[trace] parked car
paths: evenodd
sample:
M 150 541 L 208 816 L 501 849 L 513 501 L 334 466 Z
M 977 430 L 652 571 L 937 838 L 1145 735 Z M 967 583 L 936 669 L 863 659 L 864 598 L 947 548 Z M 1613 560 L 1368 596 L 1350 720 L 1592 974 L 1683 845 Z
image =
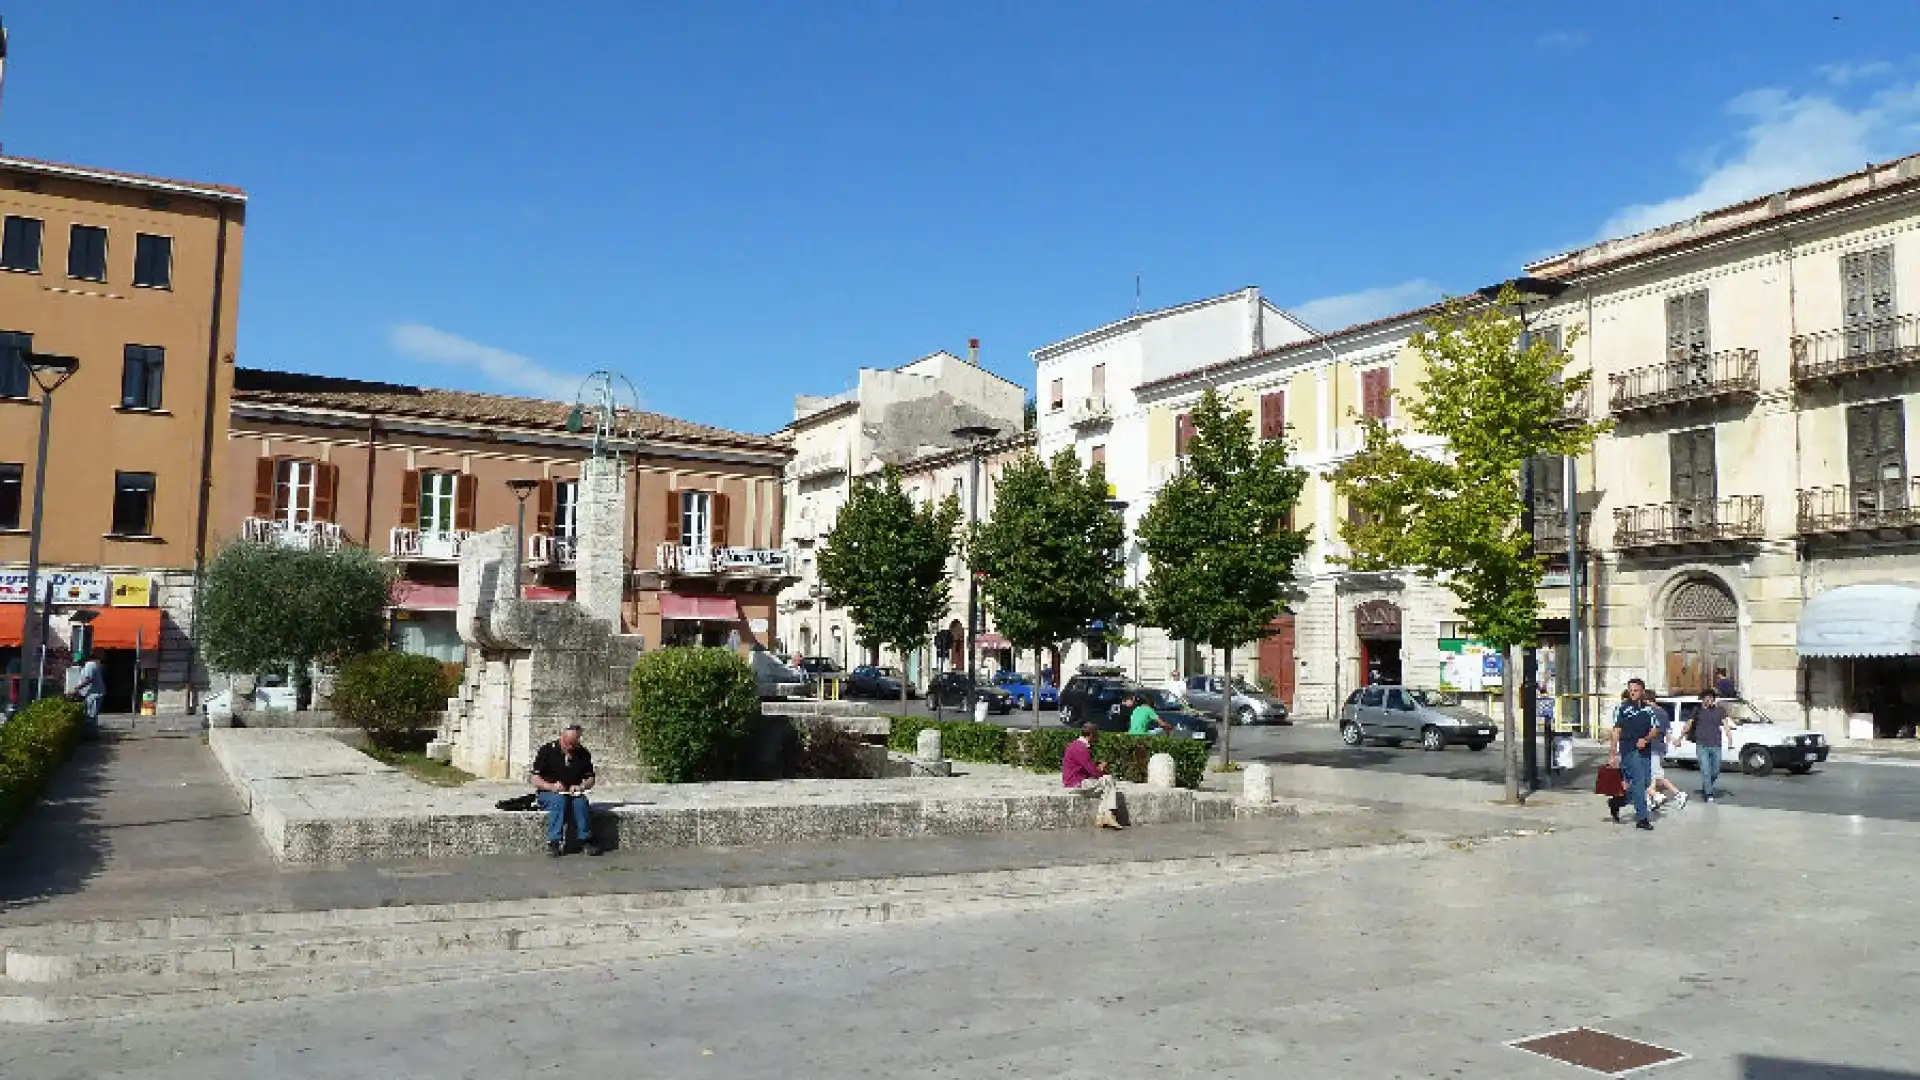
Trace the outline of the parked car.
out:
M 1196 739 L 1204 739 L 1209 746 L 1215 745 L 1218 738 L 1217 718 L 1207 716 L 1194 710 L 1180 698 L 1163 689 L 1146 688 L 1140 692 L 1161 718 L 1174 725 L 1176 729 L 1175 735 Z
M 1496 737 L 1492 718 L 1463 707 L 1458 697 L 1447 692 L 1394 685 L 1373 685 L 1354 691 L 1342 706 L 1339 723 L 1342 742 L 1354 748 L 1373 740 L 1395 745 L 1417 738 L 1424 749 L 1437 752 L 1457 743 L 1476 751 L 1484 750 Z
M 976 679 L 963 672 L 946 672 L 936 676 L 929 685 L 926 699 L 936 707 L 971 712 L 976 700 L 985 700 L 991 713 L 1010 714 L 1013 708 L 1013 698 L 1006 690 Z
M 1729 728 L 1723 737 L 1728 763 L 1735 761 L 1749 775 L 1764 776 L 1779 767 L 1799 776 L 1810 772 L 1816 764 L 1828 760 L 1830 746 L 1823 735 L 1773 722 L 1751 703 L 1736 697 L 1719 698 L 1728 715 Z M 1683 740 L 1669 748 L 1667 762 L 1698 767 L 1697 745 L 1684 739 L 1685 727 L 1700 706 L 1698 695 L 1679 695 L 1657 699 L 1675 717 L 1674 731 Z
M 901 697 L 903 680 L 897 668 L 870 665 L 864 665 L 854 668 L 848 677 L 846 693 L 847 697 L 864 697 L 898 701 Z M 905 696 L 911 698 L 917 696 L 909 685 Z
M 779 699 L 804 693 L 807 686 L 807 678 L 804 672 L 781 661 L 773 652 L 757 650 L 751 654 L 750 665 L 754 675 L 759 696 L 763 700 Z
M 1126 717 L 1114 718 L 1122 700 L 1128 693 L 1142 693 L 1146 689 L 1124 675 L 1118 667 L 1089 664 L 1082 667 L 1059 692 L 1060 721 L 1065 726 L 1078 727 L 1090 720 L 1106 730 L 1126 731 Z
M 1032 710 L 1034 706 L 1035 689 L 1032 677 L 1024 673 L 1002 670 L 994 674 L 993 683 L 1009 693 L 1018 707 L 1027 710 Z M 1043 679 L 1038 685 L 1039 708 L 1044 710 L 1059 708 L 1059 690 Z
M 1280 699 L 1249 684 L 1236 676 L 1232 681 L 1232 716 L 1236 724 L 1247 725 L 1258 723 L 1290 724 L 1287 706 Z M 1218 676 L 1197 675 L 1188 677 L 1185 696 L 1187 703 L 1196 710 L 1214 717 L 1222 716 L 1227 681 Z
M 832 658 L 823 656 L 803 656 L 796 658 L 793 666 L 801 672 L 809 687 L 809 692 L 818 692 L 821 683 L 833 680 L 844 682 L 848 677 L 848 673 Z

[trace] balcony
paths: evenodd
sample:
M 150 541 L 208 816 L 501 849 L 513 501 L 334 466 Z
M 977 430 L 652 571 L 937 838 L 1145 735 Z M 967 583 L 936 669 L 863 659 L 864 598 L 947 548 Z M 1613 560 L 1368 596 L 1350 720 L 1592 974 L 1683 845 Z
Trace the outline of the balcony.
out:
M 1534 520 L 1535 551 L 1537 555 L 1564 558 L 1568 555 L 1567 530 L 1564 510 L 1556 508 L 1536 508 Z M 1580 548 L 1587 551 L 1590 547 L 1591 513 L 1580 513 L 1577 522 L 1577 537 Z
M 1791 341 L 1792 379 L 1797 386 L 1836 382 L 1855 375 L 1900 370 L 1920 366 L 1920 316 L 1904 315 L 1849 329 L 1837 329 L 1793 337 Z
M 1592 384 L 1590 383 L 1575 390 L 1567 391 L 1565 402 L 1555 419 L 1556 426 L 1572 427 L 1587 423 L 1591 418 Z
M 562 569 L 572 569 L 576 562 L 576 540 L 572 537 L 536 533 L 527 537 L 527 558 L 530 565 Z
M 1068 424 L 1075 429 L 1089 429 L 1109 425 L 1112 420 L 1111 410 L 1104 396 L 1091 396 L 1073 401 L 1068 410 Z
M 1615 416 L 1754 398 L 1759 390 L 1757 350 L 1736 349 L 1702 356 L 1677 356 L 1664 363 L 1609 375 L 1610 410 Z
M 462 545 L 471 533 L 465 531 L 425 532 L 415 528 L 397 527 L 391 530 L 389 551 L 392 558 L 407 561 L 454 561 L 459 558 Z
M 247 518 L 243 524 L 243 539 L 250 543 L 310 551 L 338 551 L 343 542 L 342 530 L 335 522 L 293 521 Z
M 843 454 L 831 451 L 825 451 L 797 457 L 789 463 L 786 470 L 788 478 L 798 481 L 840 475 L 847 472 L 847 466 Z
M 1614 510 L 1614 546 L 1621 551 L 1695 547 L 1709 545 L 1744 544 L 1761 539 L 1764 534 L 1763 496 L 1748 495 L 1690 502 L 1673 502 L 1622 507 Z
M 793 576 L 793 561 L 790 553 L 782 549 L 685 547 L 670 543 L 662 543 L 656 548 L 659 573 L 687 576 L 741 577 L 761 579 Z
M 1881 533 L 1902 533 L 1920 529 L 1920 477 L 1893 478 L 1878 486 L 1858 488 L 1843 485 L 1799 490 L 1798 496 L 1797 531 L 1802 537 L 1836 537 L 1852 534 Z

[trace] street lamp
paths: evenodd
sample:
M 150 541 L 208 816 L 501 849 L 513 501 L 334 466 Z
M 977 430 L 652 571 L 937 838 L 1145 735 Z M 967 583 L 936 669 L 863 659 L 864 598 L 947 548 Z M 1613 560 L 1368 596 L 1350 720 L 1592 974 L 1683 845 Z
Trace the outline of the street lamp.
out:
M 1529 646 L 1522 651 L 1518 707 L 1521 712 L 1523 771 L 1530 791 L 1540 788 L 1538 769 L 1537 687 L 1538 671 L 1536 648 Z M 1523 351 L 1531 346 L 1531 333 L 1527 321 L 1527 304 L 1531 301 L 1550 301 L 1565 293 L 1571 286 L 1563 281 L 1524 276 L 1480 288 L 1477 294 L 1495 304 L 1509 287 L 1521 298 L 1516 310 L 1522 326 L 1517 346 Z M 1569 577 L 1569 652 L 1577 656 L 1578 629 L 1577 512 L 1575 497 L 1574 459 L 1566 456 L 1562 462 L 1566 503 Z M 1533 511 L 1533 473 L 1530 461 L 1522 466 L 1521 483 L 1522 513 L 1521 528 L 1529 541 L 1529 557 L 1534 553 L 1536 524 Z M 1576 659 L 1567 665 L 1571 672 L 1579 668 Z
M 29 662 L 38 657 L 33 700 L 37 701 L 44 695 L 46 638 L 45 611 L 51 607 L 50 602 L 42 604 L 41 618 L 36 618 L 40 546 L 42 535 L 45 483 L 53 393 L 78 371 L 78 358 L 23 350 L 19 355 L 41 393 L 41 398 L 27 577 L 27 594 L 23 617 L 23 659 Z
M 968 517 L 970 539 L 978 518 L 978 493 L 982 447 L 985 441 L 999 434 L 999 428 L 985 425 L 969 425 L 952 429 L 951 435 L 970 444 L 971 464 Z M 967 651 L 968 657 L 968 673 L 970 681 L 977 681 L 977 640 L 979 616 L 978 611 L 979 592 L 977 575 L 969 573 L 968 589 Z
M 516 554 L 514 570 L 514 599 L 522 599 L 523 566 L 525 559 L 525 509 L 527 500 L 540 486 L 540 480 L 517 478 L 506 482 L 518 500 L 517 519 L 515 539 Z

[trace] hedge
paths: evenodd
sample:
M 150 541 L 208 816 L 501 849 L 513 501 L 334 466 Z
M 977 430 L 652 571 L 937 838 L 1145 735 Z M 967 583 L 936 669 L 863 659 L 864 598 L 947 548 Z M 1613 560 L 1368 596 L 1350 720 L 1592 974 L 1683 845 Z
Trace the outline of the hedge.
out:
M 943 755 L 955 761 L 1010 765 L 1041 773 L 1059 773 L 1066 746 L 1080 734 L 1074 729 L 1056 727 L 1033 730 L 1011 730 L 994 725 L 959 721 L 938 721 L 915 717 L 892 717 L 890 723 L 888 746 L 895 751 L 910 753 L 916 749 L 919 732 L 931 728 L 941 731 Z M 1095 759 L 1123 781 L 1145 783 L 1150 757 L 1157 752 L 1169 753 L 1174 759 L 1177 786 L 1196 789 L 1202 783 L 1210 751 L 1204 741 L 1102 732 L 1094 744 Z
M 0 727 L 0 839 L 4 839 L 14 825 L 35 802 L 55 772 L 67 760 L 81 736 L 86 718 L 83 705 L 60 698 L 49 698 L 29 706 Z
M 365 732 L 372 744 L 389 750 L 410 749 L 413 732 L 431 726 L 435 717 L 444 709 L 451 694 L 444 665 L 431 657 L 379 650 L 352 658 L 336 674 L 331 703 L 336 717 Z
M 642 654 L 631 672 L 632 726 L 636 748 L 653 782 L 672 783 L 732 779 L 738 770 L 737 758 L 760 711 L 757 683 L 746 660 L 725 648 L 665 648 Z

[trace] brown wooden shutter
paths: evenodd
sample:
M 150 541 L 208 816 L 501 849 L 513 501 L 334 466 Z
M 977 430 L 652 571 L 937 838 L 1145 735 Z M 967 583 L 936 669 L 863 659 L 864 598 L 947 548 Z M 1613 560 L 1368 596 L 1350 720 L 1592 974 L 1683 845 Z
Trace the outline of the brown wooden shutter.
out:
M 1285 424 L 1285 392 L 1271 392 L 1263 395 L 1260 400 L 1261 416 L 1261 438 L 1266 441 L 1283 437 Z
M 542 479 L 537 490 L 537 503 L 535 527 L 535 533 L 552 535 L 555 525 L 555 513 L 556 507 L 555 482 L 551 479 Z
M 677 546 L 681 543 L 681 493 L 676 490 L 668 490 L 665 494 L 665 520 L 664 535 L 667 543 Z
M 455 530 L 470 532 L 476 528 L 477 512 L 478 478 L 471 474 L 462 474 L 457 477 L 456 489 Z
M 1902 403 L 1896 400 L 1849 407 L 1847 414 L 1848 467 L 1855 511 L 1869 511 L 1903 509 L 1907 506 L 1904 445 L 1905 437 Z
M 1714 520 L 1716 492 L 1714 428 L 1672 433 L 1670 437 L 1670 476 L 1672 501 L 1676 504 L 1675 517 L 1676 525 L 1705 524 Z
M 339 471 L 338 466 L 330 462 L 318 462 L 315 467 L 315 488 L 312 517 L 316 522 L 337 522 L 337 495 Z
M 1362 412 L 1367 418 L 1384 420 L 1390 416 L 1391 401 L 1390 384 L 1391 373 L 1389 369 L 1382 367 L 1362 373 Z
M 277 466 L 277 458 L 263 457 L 256 461 L 256 482 L 253 517 L 260 519 L 271 519 L 274 513 Z
M 420 503 L 421 477 L 418 470 L 409 469 L 403 472 L 401 487 L 401 502 L 399 514 L 399 528 L 418 529 L 420 522 Z
M 1708 294 L 1705 289 L 1667 299 L 1667 318 L 1669 357 L 1676 359 L 1688 359 L 1706 357 L 1711 352 L 1708 330 Z
M 711 519 L 710 524 L 710 542 L 713 547 L 728 547 L 729 501 L 727 495 L 715 490 L 710 496 Z
M 1183 413 L 1176 418 L 1176 454 L 1182 456 L 1187 454 L 1189 445 L 1194 433 L 1194 424 L 1192 418 L 1189 414 Z

